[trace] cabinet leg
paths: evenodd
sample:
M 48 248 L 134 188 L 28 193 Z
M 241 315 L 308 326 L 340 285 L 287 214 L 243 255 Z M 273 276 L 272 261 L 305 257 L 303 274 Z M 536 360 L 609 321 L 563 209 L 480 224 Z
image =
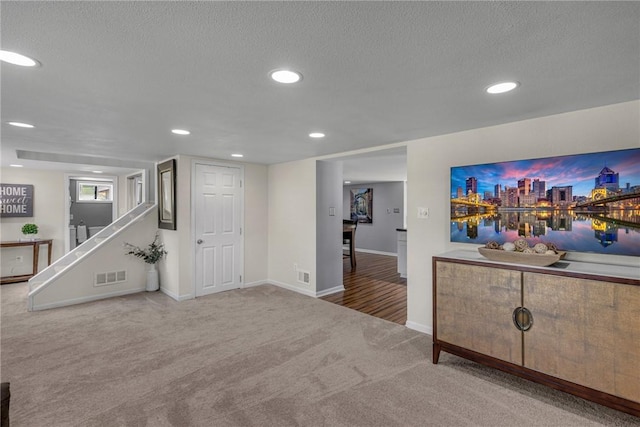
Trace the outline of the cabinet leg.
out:
M 432 362 L 433 364 L 437 364 L 438 363 L 441 349 L 441 346 L 438 344 L 434 342 L 433 345 Z

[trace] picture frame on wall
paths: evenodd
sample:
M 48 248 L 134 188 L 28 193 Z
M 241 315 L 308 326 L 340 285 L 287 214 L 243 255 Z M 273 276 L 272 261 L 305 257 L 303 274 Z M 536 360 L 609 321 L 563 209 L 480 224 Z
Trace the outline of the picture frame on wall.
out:
M 171 159 L 159 164 L 157 168 L 158 178 L 158 206 L 159 210 L 158 214 L 158 227 L 162 229 L 177 230 L 176 223 L 176 166 L 175 159 Z
M 351 220 L 358 220 L 358 223 L 372 224 L 373 220 L 373 188 L 360 188 L 351 190 Z

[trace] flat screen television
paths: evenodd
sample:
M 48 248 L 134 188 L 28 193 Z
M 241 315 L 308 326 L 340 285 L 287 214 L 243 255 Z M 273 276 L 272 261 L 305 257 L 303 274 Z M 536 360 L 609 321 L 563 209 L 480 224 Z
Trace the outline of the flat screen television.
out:
M 450 241 L 482 245 L 492 241 L 502 244 L 524 237 L 532 247 L 536 243 L 554 243 L 560 250 L 618 255 L 640 256 L 640 148 L 632 149 L 464 166 L 451 167 L 451 183 L 450 208 L 451 214 Z

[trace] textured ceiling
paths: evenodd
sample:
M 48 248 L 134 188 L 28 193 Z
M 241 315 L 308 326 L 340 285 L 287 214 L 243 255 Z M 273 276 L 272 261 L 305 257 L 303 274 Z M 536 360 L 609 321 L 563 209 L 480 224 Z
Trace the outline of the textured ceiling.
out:
M 16 149 L 36 152 L 106 157 L 123 161 L 156 161 L 178 153 L 228 159 L 231 153 L 244 153 L 244 161 L 268 164 L 340 152 L 632 100 L 640 98 L 640 3 L 636 2 L 74 2 L 0 2 L 2 49 L 20 52 L 40 60 L 42 67 L 30 69 L 1 64 L 2 165 L 15 162 Z M 289 66 L 305 75 L 300 84 L 282 86 L 267 78 L 270 70 Z M 509 94 L 490 96 L 482 91 L 489 83 L 509 79 L 521 81 L 521 87 Z M 5 124 L 12 120 L 34 123 L 36 129 L 18 129 Z M 182 138 L 169 133 L 175 127 L 191 129 L 192 135 Z M 310 140 L 307 133 L 318 130 L 328 135 L 322 140 Z

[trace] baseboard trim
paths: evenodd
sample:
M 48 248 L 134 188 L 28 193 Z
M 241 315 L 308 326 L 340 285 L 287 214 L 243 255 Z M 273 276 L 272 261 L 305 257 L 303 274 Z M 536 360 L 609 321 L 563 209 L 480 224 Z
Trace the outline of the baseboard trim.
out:
M 406 327 L 413 330 L 432 336 L 433 336 L 433 331 L 432 327 L 415 322 L 407 320 L 405 324 Z
M 32 311 L 37 311 L 51 309 L 80 304 L 121 296 L 128 295 L 141 292 L 145 292 L 145 288 L 143 287 L 138 289 L 131 289 L 113 292 L 104 294 L 88 296 L 56 302 L 47 304 L 37 305 L 34 304 L 31 308 Z
M 397 257 L 397 253 L 394 253 L 381 251 L 366 249 L 355 248 L 356 252 L 360 252 L 374 254 L 389 256 Z
M 246 288 L 258 286 L 269 283 L 265 280 L 259 280 L 261 281 L 257 281 L 245 283 L 240 287 L 245 288 Z
M 260 284 L 271 284 L 288 290 L 312 297 L 316 297 L 316 295 L 314 291 L 306 289 L 304 289 L 288 284 L 274 280 L 269 279 L 264 282 Z
M 335 287 L 320 291 L 315 293 L 315 297 L 318 298 L 322 297 L 336 293 L 344 291 L 345 289 L 343 285 L 338 285 L 340 286 L 335 286 Z
M 182 296 L 177 295 L 173 292 L 161 287 L 160 291 L 171 298 L 179 302 L 188 300 L 193 299 L 193 296 L 190 294 Z

